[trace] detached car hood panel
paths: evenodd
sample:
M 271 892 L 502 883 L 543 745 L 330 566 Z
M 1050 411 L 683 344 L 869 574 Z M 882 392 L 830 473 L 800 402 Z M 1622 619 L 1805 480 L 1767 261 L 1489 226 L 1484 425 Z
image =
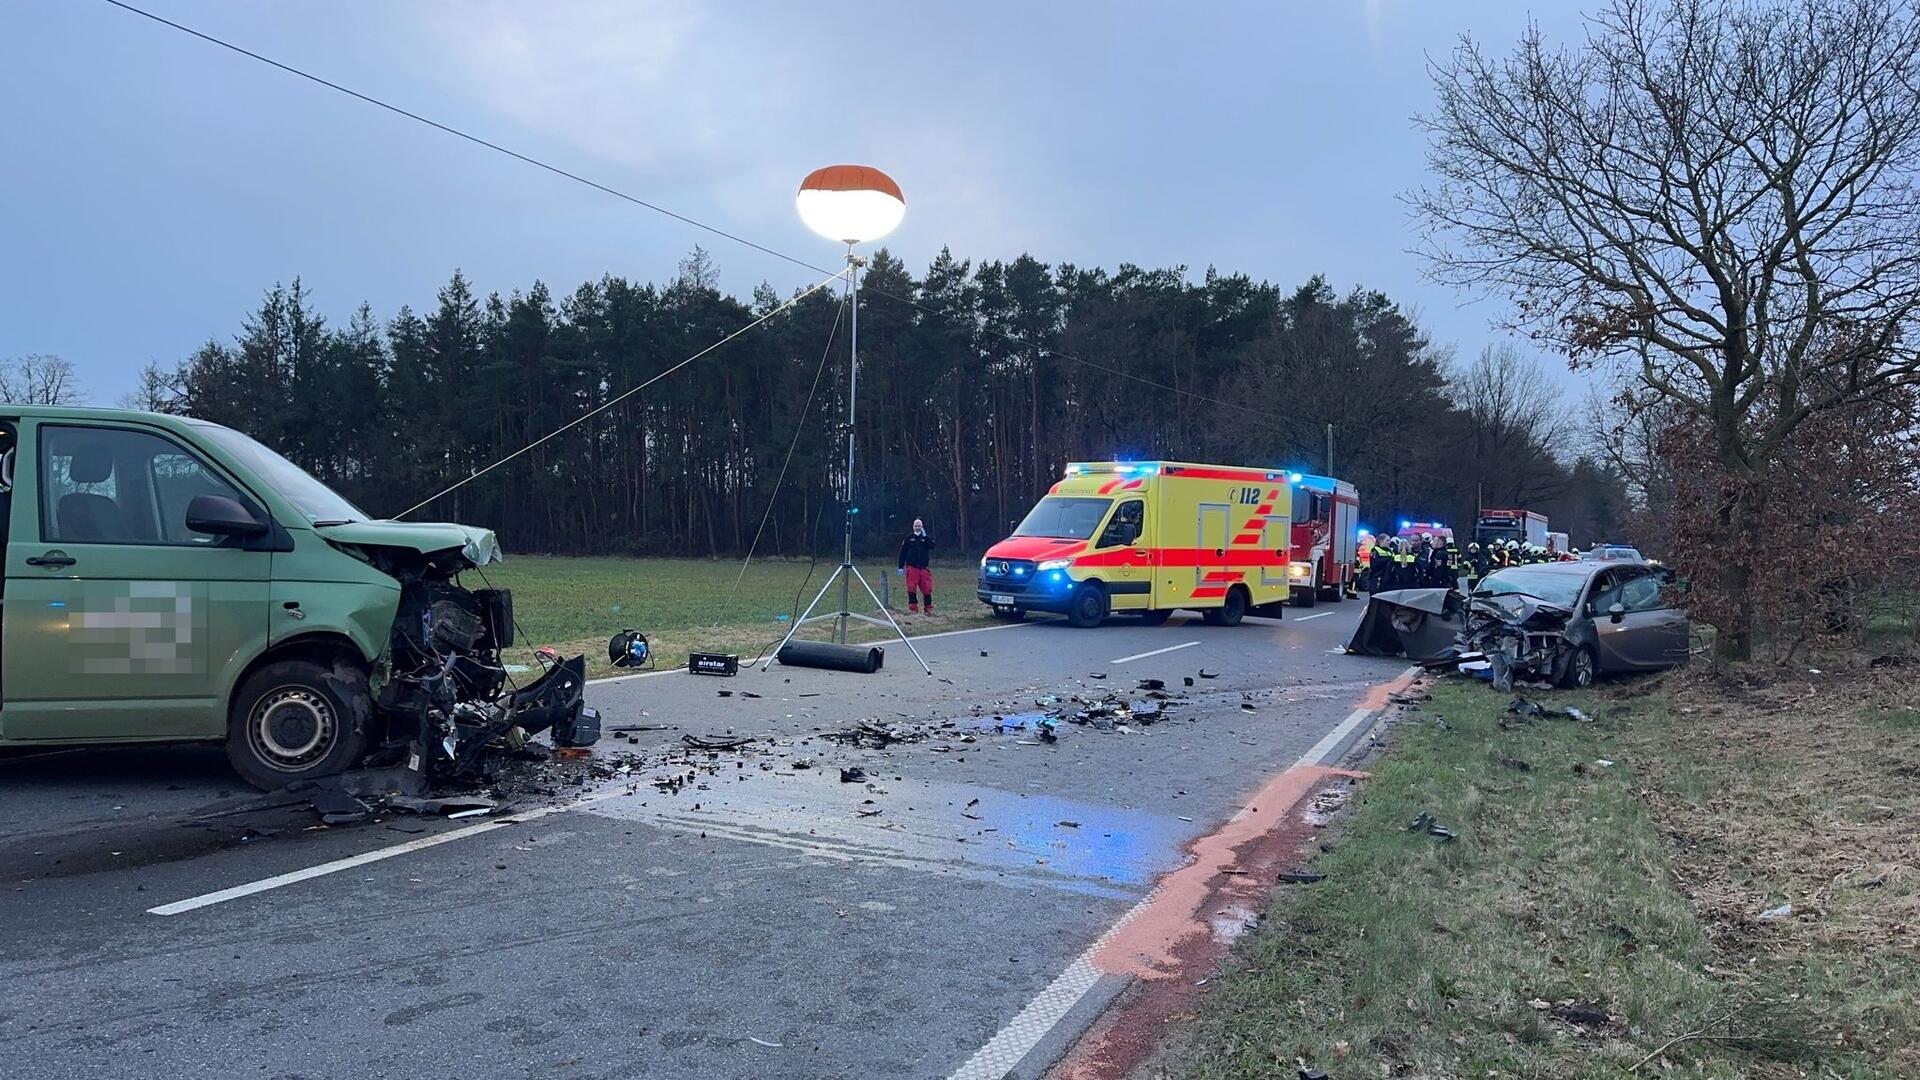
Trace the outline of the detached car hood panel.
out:
M 364 521 L 314 527 L 316 533 L 332 542 L 357 545 L 409 549 L 427 557 L 457 550 L 474 568 L 501 561 L 503 555 L 495 534 L 490 530 L 453 523 L 421 523 L 389 521 Z

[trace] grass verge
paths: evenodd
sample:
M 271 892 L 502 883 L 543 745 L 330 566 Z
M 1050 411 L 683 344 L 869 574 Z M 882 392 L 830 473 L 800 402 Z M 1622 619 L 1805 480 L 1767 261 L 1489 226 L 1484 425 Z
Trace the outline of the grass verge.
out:
M 684 666 L 688 651 L 711 649 L 742 654 L 742 662 L 778 641 L 790 625 L 779 617 L 794 615 L 812 599 L 838 564 L 833 560 L 816 564 L 779 560 L 755 561 L 742 576 L 739 563 L 708 560 L 515 556 L 484 572 L 486 582 L 512 590 L 523 641 L 510 660 L 531 663 L 530 646 L 552 645 L 564 654 L 585 653 L 592 677 L 619 673 L 607 663 L 606 642 L 617 631 L 632 627 L 646 634 L 661 667 Z M 883 572 L 891 579 L 890 598 L 896 615 L 909 635 L 987 625 L 993 621 L 974 595 L 976 563 L 946 564 L 935 567 L 939 616 L 907 615 L 902 581 L 879 561 L 861 566 L 876 592 Z M 884 641 L 892 631 L 861 625 L 849 635 L 856 641 Z M 855 584 L 853 610 L 873 615 L 872 605 Z M 821 626 L 802 633 L 824 640 L 827 630 Z M 837 590 L 822 606 L 837 611 Z
M 1449 681 L 1393 731 L 1391 748 L 1314 867 L 1328 878 L 1311 886 L 1282 886 L 1261 930 L 1245 939 L 1190 1021 L 1148 1069 L 1164 1075 L 1210 1078 L 1291 1076 L 1300 1061 L 1335 1076 L 1667 1076 L 1919 1076 L 1920 973 L 1912 962 L 1915 845 L 1885 826 L 1918 808 L 1911 781 L 1893 783 L 1919 754 L 1885 750 L 1898 710 L 1834 707 L 1816 732 L 1779 733 L 1806 716 L 1775 697 L 1739 713 L 1719 689 L 1672 680 L 1653 697 L 1634 683 L 1592 694 L 1541 696 L 1551 706 L 1577 705 L 1595 719 L 1518 722 L 1484 684 Z M 1423 810 L 1460 835 L 1446 845 L 1406 827 Z M 1759 917 L 1792 898 L 1794 916 Z

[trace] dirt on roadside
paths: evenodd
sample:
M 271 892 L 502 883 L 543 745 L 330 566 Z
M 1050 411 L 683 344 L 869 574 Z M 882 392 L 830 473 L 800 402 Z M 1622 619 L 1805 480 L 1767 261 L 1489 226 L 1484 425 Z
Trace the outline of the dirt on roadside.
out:
M 1920 1075 L 1920 829 L 1920 710 L 1913 686 L 1920 662 L 1896 657 L 1831 669 L 1753 667 L 1731 675 L 1702 668 L 1620 688 L 1614 707 L 1641 714 L 1627 728 L 1645 798 L 1668 841 L 1675 877 L 1724 962 L 1711 973 L 1760 1019 L 1731 1019 L 1732 1028 L 1760 1023 L 1815 1049 L 1844 1049 L 1884 1064 L 1888 1075 Z M 1783 1063 L 1778 1075 L 1803 1075 Z

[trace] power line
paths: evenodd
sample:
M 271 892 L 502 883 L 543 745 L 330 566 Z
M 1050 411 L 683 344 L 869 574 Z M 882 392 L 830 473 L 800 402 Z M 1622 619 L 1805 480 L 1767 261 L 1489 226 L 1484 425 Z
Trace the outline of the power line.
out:
M 829 273 L 827 269 L 757 243 L 529 155 L 521 153 L 484 138 L 274 59 L 120 0 L 104 0 L 111 5 L 300 78 L 575 182 L 750 248 L 816 272 Z
M 534 441 L 514 451 L 394 516 L 398 520 L 431 503 L 513 459 L 537 447 L 593 417 L 619 404 L 645 388 L 680 370 L 793 307 L 806 297 L 845 275 L 844 269 L 797 293 L 790 299 L 690 356 Z
M 110 5 L 299 78 L 569 180 L 800 267 L 823 273 L 838 273 L 709 224 L 527 154 L 264 55 L 218 37 L 164 17 L 121 0 L 103 0 Z M 1284 413 L 1223 400 L 1072 355 L 1062 351 L 1033 345 L 1005 331 L 981 326 L 984 331 L 1016 345 L 1039 349 L 1044 354 L 1200 402 L 1256 416 L 1269 421 L 1286 420 L 1317 424 L 1325 422 L 1323 418 Z M 899 302 L 921 313 L 941 318 L 960 318 L 868 284 L 866 290 Z M 1431 479 L 1446 479 L 1425 473 Z
M 816 368 L 806 401 L 796 420 L 794 432 L 768 500 L 767 506 L 728 597 L 729 604 L 736 595 L 773 510 L 799 440 L 804 432 L 807 418 L 835 340 L 840 323 L 846 312 L 851 295 L 843 296 L 828 336 L 821 360 Z

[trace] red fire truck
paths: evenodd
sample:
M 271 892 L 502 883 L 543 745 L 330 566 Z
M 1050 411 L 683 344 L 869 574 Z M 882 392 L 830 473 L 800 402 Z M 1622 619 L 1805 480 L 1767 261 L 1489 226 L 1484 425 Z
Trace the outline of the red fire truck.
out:
M 1357 575 L 1358 492 L 1353 484 L 1331 477 L 1294 473 L 1289 476 L 1293 493 L 1290 564 L 1288 570 L 1289 602 L 1299 607 L 1312 607 L 1319 600 L 1339 601 Z

